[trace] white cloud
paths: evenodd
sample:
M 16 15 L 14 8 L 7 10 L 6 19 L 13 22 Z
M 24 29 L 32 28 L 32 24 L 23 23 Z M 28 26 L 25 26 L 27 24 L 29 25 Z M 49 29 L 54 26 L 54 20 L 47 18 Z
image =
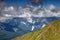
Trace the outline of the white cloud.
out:
M 55 6 L 51 4 L 52 5 L 47 6 L 47 9 L 52 10 L 52 9 L 56 9 L 56 7 Z
M 13 15 L 5 14 L 3 15 L 6 17 L 11 17 Z
M 0 22 L 3 22 L 7 20 L 5 19 L 12 19 L 8 17 L 0 17 Z

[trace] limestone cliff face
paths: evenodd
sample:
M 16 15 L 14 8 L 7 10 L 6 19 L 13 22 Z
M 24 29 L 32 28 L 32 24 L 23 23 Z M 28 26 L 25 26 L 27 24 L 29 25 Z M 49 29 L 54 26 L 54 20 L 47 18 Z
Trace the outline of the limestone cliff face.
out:
M 20 37 L 17 37 L 11 40 L 60 40 L 60 20 L 57 20 L 53 22 L 48 24 L 42 29 L 38 31 L 32 32 L 24 35 Z

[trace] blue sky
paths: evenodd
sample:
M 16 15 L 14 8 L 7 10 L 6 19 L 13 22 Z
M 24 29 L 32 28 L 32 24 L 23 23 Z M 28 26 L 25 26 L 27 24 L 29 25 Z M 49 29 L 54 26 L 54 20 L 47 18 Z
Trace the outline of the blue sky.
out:
M 30 1 L 28 0 L 6 0 L 4 1 L 8 2 L 9 5 L 17 4 L 20 5 L 27 5 L 25 4 L 31 5 Z M 47 5 L 52 4 L 58 7 L 59 9 L 60 7 L 60 0 L 47 0 L 44 2 L 44 6 Z

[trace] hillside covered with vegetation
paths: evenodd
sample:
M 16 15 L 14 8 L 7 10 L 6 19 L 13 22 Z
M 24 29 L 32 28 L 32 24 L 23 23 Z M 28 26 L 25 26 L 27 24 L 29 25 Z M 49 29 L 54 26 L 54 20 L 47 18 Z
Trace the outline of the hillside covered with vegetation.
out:
M 24 35 L 20 37 L 17 37 L 11 40 L 60 40 L 60 20 L 57 20 L 48 24 L 42 29 L 38 31 L 32 32 Z

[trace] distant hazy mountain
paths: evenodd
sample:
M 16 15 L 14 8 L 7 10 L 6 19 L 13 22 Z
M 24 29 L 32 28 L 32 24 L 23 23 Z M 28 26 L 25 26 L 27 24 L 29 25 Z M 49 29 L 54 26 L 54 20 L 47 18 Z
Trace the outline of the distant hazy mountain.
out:
M 13 40 L 60 40 L 60 20 L 55 20 L 57 21 L 54 21 L 48 24 L 41 30 L 29 33 L 19 37 L 14 38 Z

